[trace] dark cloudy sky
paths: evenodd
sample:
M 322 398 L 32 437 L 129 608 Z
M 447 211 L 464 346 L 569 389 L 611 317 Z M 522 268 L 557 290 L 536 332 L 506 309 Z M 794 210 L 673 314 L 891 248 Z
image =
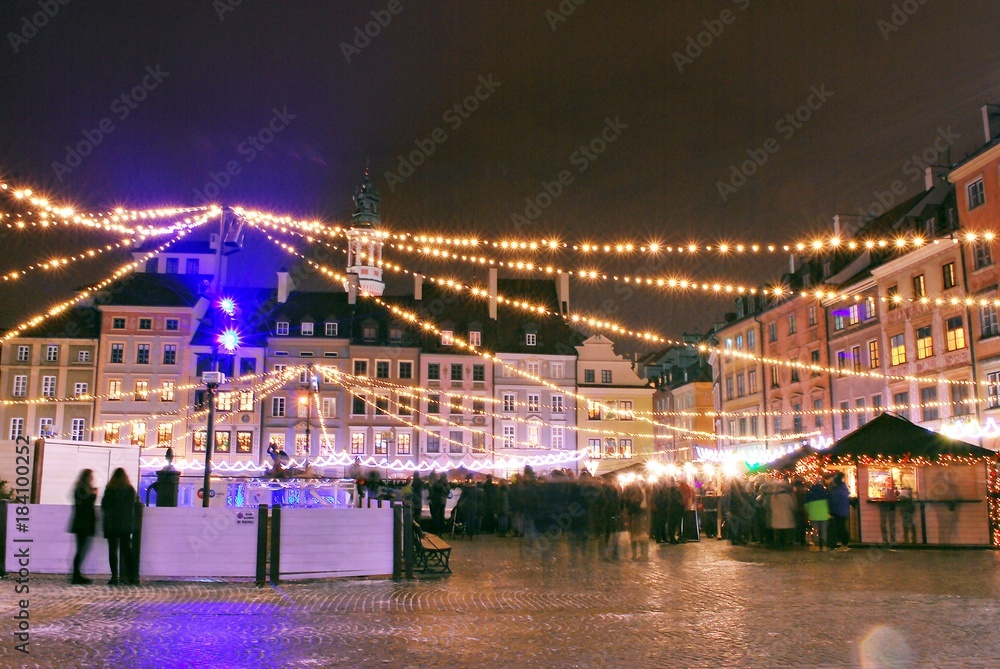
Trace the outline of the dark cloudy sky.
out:
M 195 202 L 215 173 L 234 160 L 241 169 L 215 200 L 343 221 L 352 213 L 351 193 L 370 159 L 387 225 L 405 230 L 471 232 L 490 237 L 514 234 L 511 217 L 565 169 L 573 180 L 522 234 L 585 238 L 733 238 L 787 241 L 830 226 L 834 213 L 855 213 L 900 179 L 913 195 L 923 186 L 906 163 L 951 128 L 953 162 L 982 143 L 980 106 L 1000 100 L 1000 8 L 989 0 L 811 2 L 736 0 L 649 2 L 585 0 L 568 16 L 553 17 L 572 0 L 399 2 L 400 13 L 385 14 L 390 2 L 244 1 L 222 13 L 234 0 L 167 2 L 4 0 L 0 10 L 0 174 L 93 209 L 124 202 L 134 206 Z M 708 303 L 649 293 L 627 294 L 586 289 L 585 306 L 605 310 L 635 326 L 654 325 L 667 334 L 704 329 L 731 307 L 724 301 Z M 0 294 L 0 325 L 56 300 L 67 287 L 102 277 L 107 268 L 95 264 L 18 292 Z M 50 233 L 0 238 L 0 271 L 17 267 L 30 257 L 85 245 L 94 238 Z M 781 273 L 787 258 L 748 266 L 667 261 L 650 269 L 765 281 Z M 723 201 L 717 183 L 770 139 L 773 152 L 751 178 Z M 386 174 L 439 128 L 445 139 L 411 176 L 389 185 Z M 106 118 L 115 127 L 72 172 L 53 167 Z M 252 161 L 241 143 L 270 123 L 277 109 L 294 117 Z M 583 160 L 573 152 L 600 135 L 609 118 L 625 125 L 601 155 Z M 499 83 L 465 119 L 448 110 L 476 91 L 482 78 Z M 344 53 L 374 13 L 392 18 L 368 43 Z M 799 127 L 777 124 L 818 92 L 811 118 Z M 133 109 L 115 100 L 144 81 L 156 84 Z M 579 268 L 579 259 L 563 255 L 558 263 Z M 427 274 L 451 270 L 423 262 Z M 52 18 L 37 16 L 48 5 Z

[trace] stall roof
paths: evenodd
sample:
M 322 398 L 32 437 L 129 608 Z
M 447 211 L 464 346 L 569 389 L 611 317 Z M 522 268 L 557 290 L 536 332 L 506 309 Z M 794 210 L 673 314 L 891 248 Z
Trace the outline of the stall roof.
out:
M 845 459 L 854 460 L 865 457 L 898 460 L 909 458 L 921 458 L 931 461 L 937 460 L 940 456 L 986 458 L 993 458 L 1000 455 L 996 452 L 945 436 L 917 425 L 893 413 L 884 412 L 865 425 L 838 441 L 829 450 L 817 451 L 807 447 L 779 459 L 759 469 L 762 470 L 792 470 L 799 461 L 815 454 L 827 462 Z
M 908 456 L 912 458 L 921 457 L 932 461 L 943 455 L 952 456 L 994 457 L 996 452 L 945 436 L 917 425 L 895 414 L 885 412 L 837 442 L 823 455 L 832 458 L 884 457 L 899 458 Z

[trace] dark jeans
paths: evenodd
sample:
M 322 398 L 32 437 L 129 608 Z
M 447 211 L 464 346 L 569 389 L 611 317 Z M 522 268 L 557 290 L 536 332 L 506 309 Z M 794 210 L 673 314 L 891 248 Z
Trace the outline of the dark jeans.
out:
M 118 580 L 120 575 L 122 580 L 130 581 L 135 579 L 135 571 L 132 558 L 131 541 L 131 533 L 115 533 L 107 535 L 109 547 L 109 563 L 113 580 Z
M 76 552 L 73 561 L 73 577 L 82 577 L 81 568 L 87 554 L 92 537 L 91 535 L 76 534 Z
M 832 516 L 830 520 L 829 537 L 829 548 L 836 548 L 840 542 L 846 547 L 849 543 L 850 539 L 847 528 L 848 517 Z

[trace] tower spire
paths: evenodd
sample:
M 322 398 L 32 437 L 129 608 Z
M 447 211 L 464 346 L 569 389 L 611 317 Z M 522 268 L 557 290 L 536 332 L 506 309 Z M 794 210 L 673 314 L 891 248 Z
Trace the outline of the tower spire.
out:
M 355 204 L 351 228 L 347 231 L 348 243 L 347 275 L 356 275 L 360 289 L 374 295 L 381 295 L 385 286 L 382 280 L 382 261 L 383 235 L 376 229 L 380 224 L 379 206 L 380 198 L 377 189 L 370 180 L 368 160 L 366 163 L 364 180 L 361 186 L 356 189 L 353 197 Z

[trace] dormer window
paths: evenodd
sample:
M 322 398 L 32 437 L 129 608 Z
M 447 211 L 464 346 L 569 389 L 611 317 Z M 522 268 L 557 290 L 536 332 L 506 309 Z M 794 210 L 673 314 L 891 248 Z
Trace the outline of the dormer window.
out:
M 363 326 L 362 330 L 362 334 L 364 342 L 369 343 L 375 342 L 377 338 L 377 326 L 373 324 Z
M 289 332 L 289 322 L 276 322 L 276 335 L 281 336 L 288 336 Z
M 310 322 L 303 322 L 301 325 L 301 336 L 313 336 L 314 332 L 314 323 Z
M 396 344 L 401 343 L 403 338 L 403 328 L 396 326 L 389 329 L 389 341 Z
M 481 331 L 475 330 L 470 330 L 469 335 L 469 344 L 474 347 L 478 347 L 481 346 L 482 339 L 482 335 Z
M 452 330 L 441 330 L 441 346 L 449 346 L 454 345 L 454 335 Z
M 334 322 L 326 322 L 325 325 L 325 336 L 330 337 L 336 337 L 338 334 L 338 323 Z
M 525 346 L 537 346 L 537 333 L 526 333 L 525 338 Z

